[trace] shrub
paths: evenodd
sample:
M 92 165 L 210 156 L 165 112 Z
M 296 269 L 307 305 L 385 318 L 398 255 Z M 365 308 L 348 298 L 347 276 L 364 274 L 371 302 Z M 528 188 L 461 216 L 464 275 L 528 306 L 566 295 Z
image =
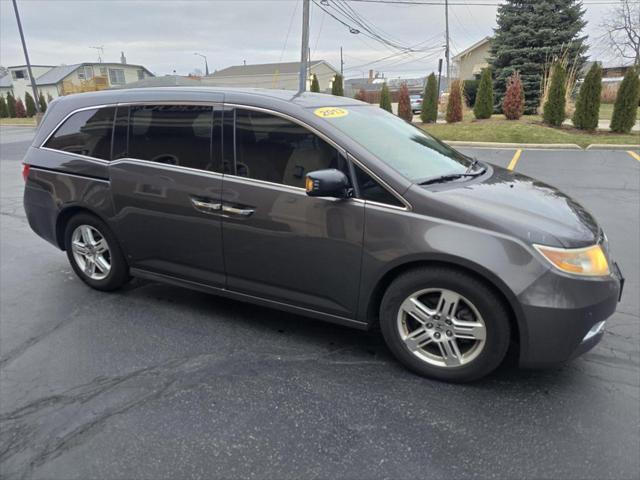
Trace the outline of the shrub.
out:
M 493 88 L 491 76 L 491 71 L 488 67 L 482 70 L 481 78 L 479 84 L 477 96 L 473 109 L 475 117 L 479 119 L 486 119 L 490 118 L 493 111 Z
M 615 103 L 610 126 L 611 132 L 624 133 L 629 133 L 634 125 L 640 94 L 640 80 L 638 76 L 638 71 L 634 68 L 629 68 L 620 85 Z
M 344 96 L 343 79 L 342 75 L 338 74 L 337 73 L 334 77 L 332 85 L 332 95 L 339 96 Z
M 25 96 L 26 114 L 29 117 L 33 117 L 36 113 L 37 112 L 35 103 L 34 99 L 30 93 L 29 92 L 25 92 Z
M 448 103 L 447 102 L 446 119 L 447 123 L 452 123 L 462 121 L 463 117 L 462 104 L 462 95 L 461 80 L 453 80 L 450 85 Z
M 15 103 L 15 117 L 18 118 L 26 118 L 27 114 L 26 111 L 24 104 L 20 98 L 18 98 Z
M 522 87 L 522 83 L 519 72 L 515 71 L 507 80 L 507 87 L 505 95 L 503 99 L 502 108 L 503 113 L 508 120 L 518 120 L 522 115 L 524 111 L 524 92 Z
M 313 74 L 311 84 L 310 91 L 313 92 L 319 93 L 320 91 L 319 81 L 318 80 L 316 74 Z
M 15 99 L 12 93 L 8 91 L 7 96 L 7 106 L 9 117 L 14 118 L 16 117 L 16 104 Z
M 39 104 L 41 113 L 42 113 L 46 112 L 47 106 L 44 96 L 42 93 L 40 93 L 38 102 Z
M 619 87 L 619 84 L 615 83 L 615 84 L 610 83 L 602 85 L 601 98 L 600 97 L 601 103 L 610 104 L 615 103 L 616 98 Z
M 478 90 L 480 82 L 480 80 L 464 80 L 463 90 L 464 98 L 467 106 L 470 108 L 474 107 L 477 97 Z
M 368 101 L 367 93 L 364 89 L 360 89 L 355 95 L 354 98 L 361 101 L 366 102 Z
M 413 113 L 411 108 L 409 92 L 408 88 L 406 83 L 402 83 L 399 94 L 398 111 L 398 116 L 408 122 L 411 122 L 413 118 Z
M 383 109 L 389 112 L 392 112 L 391 98 L 388 86 L 385 81 L 382 86 L 380 97 L 379 106 Z
M 47 104 L 49 104 L 54 100 L 50 93 L 47 93 Z
M 5 99 L 3 95 L 0 94 L 0 118 L 7 118 L 9 115 L 8 107 Z
M 566 94 L 565 79 L 565 70 L 562 65 L 558 63 L 553 67 L 547 99 L 544 105 L 543 114 L 543 121 L 548 124 L 554 126 L 560 126 L 565 119 Z
M 437 81 L 434 74 L 432 73 L 428 76 L 423 97 L 421 112 L 421 120 L 425 123 L 435 123 L 437 119 L 438 109 L 438 98 L 439 94 L 437 85 Z
M 573 117 L 573 124 L 576 128 L 586 130 L 592 131 L 596 129 L 598 125 L 599 112 L 600 106 L 602 69 L 595 61 L 586 76 L 579 92 Z

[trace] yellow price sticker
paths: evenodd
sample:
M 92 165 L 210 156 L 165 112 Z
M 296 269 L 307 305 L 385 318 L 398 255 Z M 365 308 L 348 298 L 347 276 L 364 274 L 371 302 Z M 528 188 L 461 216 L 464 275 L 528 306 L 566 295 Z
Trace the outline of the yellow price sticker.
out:
M 348 115 L 348 110 L 342 108 L 332 107 L 323 107 L 315 110 L 314 114 L 322 118 L 336 118 L 343 117 Z

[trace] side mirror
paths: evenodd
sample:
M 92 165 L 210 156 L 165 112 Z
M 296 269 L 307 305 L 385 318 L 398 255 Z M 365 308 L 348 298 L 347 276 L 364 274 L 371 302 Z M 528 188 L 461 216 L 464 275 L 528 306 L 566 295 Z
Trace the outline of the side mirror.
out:
M 347 198 L 350 194 L 349 181 L 346 175 L 338 169 L 325 169 L 310 172 L 306 175 L 305 182 L 305 187 L 307 195 L 314 197 L 326 197 Z

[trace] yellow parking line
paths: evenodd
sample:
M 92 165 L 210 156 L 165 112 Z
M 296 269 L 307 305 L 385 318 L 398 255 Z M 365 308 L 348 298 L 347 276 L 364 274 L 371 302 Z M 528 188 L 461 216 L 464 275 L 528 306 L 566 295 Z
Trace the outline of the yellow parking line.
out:
M 515 167 L 519 159 L 522 152 L 522 149 L 518 149 L 515 153 L 512 159 L 507 168 L 512 171 Z
M 633 151 L 627 151 L 628 154 L 633 158 L 638 161 L 640 161 L 640 155 L 637 153 Z

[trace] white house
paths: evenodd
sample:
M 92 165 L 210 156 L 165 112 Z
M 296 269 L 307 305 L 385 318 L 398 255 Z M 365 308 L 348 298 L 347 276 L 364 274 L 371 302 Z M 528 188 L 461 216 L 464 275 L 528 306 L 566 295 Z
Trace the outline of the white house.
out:
M 55 98 L 64 95 L 89 91 L 94 91 L 131 83 L 154 76 L 149 70 L 142 66 L 124 63 L 96 63 L 87 62 L 78 64 L 57 66 L 43 65 L 32 65 L 32 70 L 39 93 Z M 8 66 L 8 74 L 0 79 L 0 94 L 5 95 L 11 91 L 16 98 L 24 99 L 27 91 L 32 94 L 27 65 Z
M 206 86 L 239 87 L 266 88 L 275 89 L 298 90 L 300 62 L 287 62 L 285 63 L 276 63 L 232 66 L 215 72 L 208 76 L 202 78 L 201 85 Z M 321 91 L 330 92 L 334 76 L 340 72 L 324 60 L 309 61 L 309 80 L 313 74 L 317 75 Z M 307 89 L 309 90 L 310 80 L 308 81 Z
M 479 78 L 482 69 L 488 67 L 488 61 L 490 57 L 491 41 L 492 37 L 486 37 L 456 55 L 452 57 L 453 67 L 452 74 L 452 78 L 457 78 L 463 80 L 470 80 Z

